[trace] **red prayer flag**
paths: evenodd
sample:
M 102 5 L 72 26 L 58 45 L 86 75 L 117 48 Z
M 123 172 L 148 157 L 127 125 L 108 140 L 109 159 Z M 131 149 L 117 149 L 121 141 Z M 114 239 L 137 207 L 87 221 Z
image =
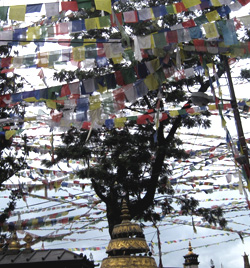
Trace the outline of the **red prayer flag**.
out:
M 9 69 L 3 69 L 1 72 L 1 73 L 5 73 L 14 72 L 15 69 L 13 68 Z
M 117 84 L 121 86 L 125 85 L 124 80 L 122 74 L 120 70 L 116 71 L 115 72 L 115 76 Z
M 66 95 L 71 95 L 71 90 L 70 92 L 69 85 L 67 84 L 65 85 L 63 85 L 61 89 L 61 97 L 68 96 Z
M 84 123 L 83 121 L 82 128 L 82 129 L 86 129 L 89 130 L 91 126 L 91 122 L 89 122 L 85 121 Z
M 137 124 L 147 124 L 148 122 L 148 121 L 152 123 L 153 121 L 153 117 L 149 115 L 140 115 L 142 116 L 138 116 L 137 120 Z
M 250 0 L 238 0 L 239 3 L 243 6 L 247 5 L 250 1 Z
M 122 12 L 118 13 L 115 13 L 116 17 L 117 17 L 118 21 L 122 26 L 123 22 L 123 16 Z M 112 14 L 110 15 L 111 19 L 111 25 L 112 27 L 116 27 L 117 26 L 115 18 L 114 19 Z
M 189 10 L 184 6 L 183 2 L 181 2 L 173 4 L 175 5 L 176 11 L 177 13 L 181 13 L 181 12 Z
M 2 58 L 1 61 L 1 66 L 2 68 L 7 67 L 9 67 L 11 65 L 12 57 L 8 57 L 6 58 Z
M 192 19 L 189 20 L 185 22 L 182 22 L 182 26 L 185 28 L 195 27 L 196 25 L 194 20 Z
M 196 51 L 205 52 L 207 51 L 207 48 L 205 46 L 205 41 L 203 40 L 198 39 L 194 39 L 193 41 Z
M 69 10 L 74 11 L 78 11 L 78 5 L 76 1 L 72 1 L 70 2 L 61 2 L 62 11 L 67 11 Z
M 177 32 L 175 29 L 174 31 L 170 31 L 166 33 L 166 37 L 167 43 L 178 43 L 178 37 Z

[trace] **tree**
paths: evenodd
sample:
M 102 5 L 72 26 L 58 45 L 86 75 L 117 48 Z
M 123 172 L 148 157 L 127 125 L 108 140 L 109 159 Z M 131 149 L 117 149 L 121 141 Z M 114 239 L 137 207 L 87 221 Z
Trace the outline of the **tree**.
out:
M 162 77 L 162 82 L 156 90 L 150 91 L 134 103 L 126 105 L 123 110 L 143 112 L 147 125 L 138 125 L 133 122 L 127 122 L 122 129 L 101 127 L 97 129 L 87 130 L 72 128 L 61 136 L 64 146 L 55 149 L 55 161 L 44 161 L 44 165 L 51 166 L 65 159 L 84 159 L 86 164 L 77 174 L 82 178 L 91 178 L 93 188 L 100 199 L 106 204 L 110 234 L 114 225 L 120 223 L 120 216 L 121 199 L 126 198 L 132 218 L 142 217 L 146 220 L 157 220 L 160 216 L 154 211 L 154 207 L 158 202 L 154 198 L 156 193 L 164 194 L 166 198 L 160 202 L 164 214 L 171 213 L 171 205 L 174 195 L 169 179 L 171 168 L 166 164 L 166 159 L 184 159 L 189 157 L 181 147 L 182 142 L 175 134 L 182 125 L 189 128 L 200 125 L 206 128 L 210 126 L 209 113 L 205 111 L 195 116 L 187 114 L 174 117 L 169 117 L 165 120 L 159 120 L 158 116 L 171 105 L 177 106 L 181 104 L 184 110 L 192 107 L 192 91 L 205 93 L 213 82 L 225 72 L 222 56 L 215 54 L 210 54 L 206 52 L 191 52 L 183 49 L 184 46 L 193 45 L 192 41 L 185 42 L 181 45 L 170 44 L 168 48 L 157 48 L 155 52 L 145 50 L 146 56 L 139 63 L 130 52 L 130 45 L 133 46 L 133 37 L 146 35 L 154 32 L 168 29 L 172 26 L 205 14 L 215 8 L 209 7 L 200 11 L 186 11 L 180 14 L 167 14 L 158 20 L 125 24 L 124 28 L 118 25 L 119 31 L 115 30 L 111 27 L 104 30 L 97 30 L 84 31 L 73 36 L 72 42 L 82 40 L 86 38 L 102 38 L 107 36 L 121 41 L 126 50 L 124 52 L 126 60 L 117 65 L 111 58 L 105 66 L 95 66 L 92 70 L 80 69 L 73 71 L 62 71 L 54 74 L 57 80 L 69 82 L 77 79 L 81 80 L 129 69 L 138 70 L 138 65 L 158 58 L 162 62 L 156 72 L 158 77 Z M 198 207 L 198 202 L 193 199 L 189 199 L 184 196 L 178 200 L 182 213 L 186 215 L 191 214 L 201 215 L 210 223 L 225 226 L 226 222 L 220 208 L 209 210 Z M 115 2 L 115 13 L 134 10 L 138 7 L 142 8 L 173 4 L 175 1 L 157 1 L 153 0 L 145 2 L 138 1 L 122 2 Z M 182 60 L 182 70 L 193 66 L 199 70 L 192 78 L 172 80 L 168 78 L 168 72 L 171 71 L 170 77 L 179 67 L 176 59 L 180 59 L 180 55 Z M 74 15 L 71 15 L 70 20 L 101 16 L 101 12 L 95 9 L 94 2 L 89 10 L 81 10 Z M 215 65 L 216 75 L 208 77 L 205 73 L 204 67 L 208 62 Z
M 11 94 L 16 93 L 22 89 L 23 85 L 18 75 L 2 72 L 5 68 L 1 67 L 0 78 L 0 125 L 0 188 L 3 189 L 3 183 L 9 179 L 14 175 L 21 170 L 26 168 L 27 166 L 25 159 L 28 153 L 27 141 L 27 137 L 23 136 L 23 144 L 17 144 L 13 147 L 13 137 L 6 135 L 6 130 L 7 131 L 18 129 L 22 126 L 24 121 L 25 107 L 21 103 L 17 106 L 12 107 L 8 105 L 8 100 L 1 98 L 2 96 L 6 97 L 6 94 Z M 12 190 L 9 198 L 10 200 L 8 205 L 0 215 L 0 231 L 1 235 L 0 238 L 1 240 L 6 238 L 6 234 L 2 234 L 2 230 L 1 227 L 6 221 L 10 216 L 15 207 L 17 199 L 22 198 L 22 189 Z M 9 56 L 12 48 L 7 46 L 0 46 L 0 56 L 5 58 Z M 11 228 L 10 231 L 14 231 Z

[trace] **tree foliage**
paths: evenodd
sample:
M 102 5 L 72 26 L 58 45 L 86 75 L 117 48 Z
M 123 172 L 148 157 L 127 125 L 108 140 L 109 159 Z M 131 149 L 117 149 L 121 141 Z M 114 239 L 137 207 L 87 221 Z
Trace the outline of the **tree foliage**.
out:
M 0 116 L 1 122 L 0 129 L 0 189 L 4 189 L 3 183 L 9 179 L 18 172 L 23 169 L 27 167 L 26 161 L 26 157 L 29 150 L 27 144 L 27 138 L 25 135 L 23 138 L 23 144 L 13 144 L 13 138 L 6 138 L 5 132 L 11 129 L 18 129 L 22 126 L 25 112 L 25 106 L 21 104 L 13 107 L 6 105 L 1 98 L 0 99 Z M 0 68 L 0 97 L 3 95 L 17 93 L 23 86 L 22 82 L 19 76 L 15 74 L 10 74 L 2 73 L 3 68 Z M 6 234 L 2 234 L 2 230 L 1 227 L 6 221 L 10 216 L 12 211 L 15 209 L 16 202 L 21 196 L 21 190 L 12 190 L 9 198 L 10 200 L 9 204 L 0 215 L 0 238 L 1 240 L 6 238 Z M 0 46 L 0 57 L 8 57 L 11 51 L 11 47 L 5 46 Z
M 174 191 L 170 183 L 171 169 L 167 163 L 166 159 L 185 159 L 189 157 L 182 147 L 182 142 L 176 134 L 178 129 L 183 126 L 189 128 L 201 126 L 206 128 L 210 126 L 209 112 L 203 112 L 199 115 L 180 115 L 176 117 L 170 117 L 160 122 L 158 128 L 152 120 L 145 125 L 139 125 L 128 121 L 122 129 L 100 127 L 96 129 L 87 130 L 72 128 L 61 136 L 64 145 L 55 149 L 55 157 L 53 161 L 43 161 L 44 165 L 51 166 L 63 160 L 78 159 L 85 159 L 85 166 L 76 173 L 81 178 L 90 178 L 95 192 L 106 205 L 110 232 L 111 233 L 114 225 L 120 223 L 120 214 L 121 200 L 125 198 L 128 203 L 131 217 L 154 221 L 160 219 L 160 214 L 170 214 L 173 210 L 171 204 L 175 198 Z M 190 96 L 194 92 L 206 92 L 214 80 L 225 72 L 223 59 L 220 55 L 210 54 L 202 52 L 197 53 L 184 50 L 179 45 L 171 45 L 167 48 L 158 48 L 152 53 L 148 52 L 147 57 L 143 58 L 141 62 L 136 61 L 132 53 L 123 55 L 126 60 L 119 64 L 114 64 L 111 58 L 106 66 L 96 66 L 89 70 L 83 68 L 72 71 L 63 70 L 54 74 L 54 78 L 60 81 L 70 82 L 76 79 L 82 80 L 99 76 L 132 67 L 136 68 L 139 64 L 155 59 L 160 59 L 161 63 L 159 75 L 170 69 L 177 70 L 176 56 L 181 52 L 182 68 L 194 67 L 198 70 L 192 78 L 176 80 L 163 78 L 162 83 L 156 91 L 149 91 L 147 95 L 138 99 L 132 104 L 127 103 L 123 111 L 133 111 L 140 112 L 146 115 L 161 113 L 169 107 L 181 107 L 185 109 L 193 106 Z M 146 35 L 163 29 L 167 29 L 185 20 L 192 19 L 213 10 L 213 6 L 202 11 L 188 11 L 183 14 L 167 14 L 158 20 L 126 24 L 123 29 L 116 30 L 111 27 L 103 31 L 99 29 L 81 32 L 73 35 L 73 40 L 79 41 L 85 38 L 112 38 L 121 41 L 127 52 L 131 49 L 129 45 L 133 46 L 133 37 Z M 211 209 L 200 208 L 197 201 L 185 196 L 177 199 L 183 215 L 199 215 L 212 224 L 219 224 L 224 227 L 226 223 L 221 209 Z M 173 1 L 164 1 L 150 0 L 142 1 L 116 2 L 114 9 L 115 13 L 128 11 L 137 8 L 171 4 Z M 100 16 L 101 12 L 95 9 L 93 4 L 89 10 L 82 10 L 70 16 L 70 20 Z M 209 80 L 202 67 L 207 63 L 213 63 L 217 73 L 216 77 L 212 75 Z M 155 198 L 155 194 L 161 194 L 165 197 L 160 200 Z M 155 210 L 156 205 L 163 209 L 160 213 Z M 188 41 L 185 45 L 191 44 Z

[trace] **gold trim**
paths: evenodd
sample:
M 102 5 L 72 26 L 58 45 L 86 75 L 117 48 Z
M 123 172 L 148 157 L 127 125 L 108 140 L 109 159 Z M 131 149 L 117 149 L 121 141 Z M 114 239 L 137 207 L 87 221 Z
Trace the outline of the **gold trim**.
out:
M 136 250 L 136 252 L 148 252 L 149 250 L 149 248 L 144 238 L 117 238 L 119 239 L 114 239 L 110 241 L 106 251 L 107 253 L 112 251 L 115 250 Z
M 114 227 L 112 234 L 114 236 L 116 236 L 118 234 L 125 234 L 123 233 L 129 234 L 133 233 L 134 234 L 139 234 L 137 233 L 143 234 L 143 232 L 141 228 L 138 224 L 132 223 L 131 222 L 125 223 L 124 222 L 120 224 L 115 226 Z
M 103 259 L 101 266 L 101 268 L 112 268 L 110 267 L 119 268 L 126 268 L 130 267 L 137 268 L 157 268 L 156 262 L 155 262 L 154 258 L 147 256 L 124 256 L 118 257 L 120 256 L 114 256 L 116 257 L 111 257 Z

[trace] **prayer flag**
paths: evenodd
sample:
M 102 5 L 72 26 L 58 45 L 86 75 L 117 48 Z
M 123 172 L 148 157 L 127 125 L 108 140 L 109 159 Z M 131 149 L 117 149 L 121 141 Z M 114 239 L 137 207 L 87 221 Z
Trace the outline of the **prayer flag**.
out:
M 101 108 L 101 103 L 100 96 L 98 95 L 94 95 L 96 96 L 89 96 L 89 103 L 90 101 L 89 109 L 90 111 L 95 110 Z
M 217 38 L 219 36 L 216 25 L 214 22 L 212 23 L 203 24 L 204 29 L 206 34 L 206 38 Z
M 9 15 L 9 19 L 12 20 L 21 21 L 25 21 L 26 5 L 19 5 L 15 6 L 10 6 Z
M 206 15 L 207 18 L 209 22 L 216 21 L 221 19 L 219 13 L 218 14 L 217 10 L 213 10 L 215 11 L 208 12 Z
M 175 29 L 174 31 L 170 31 L 166 32 L 166 37 L 167 43 L 178 43 L 178 37 L 177 32 Z
M 85 60 L 85 47 L 83 46 L 79 46 L 81 47 L 73 47 L 72 52 L 73 56 L 73 60 L 77 61 L 81 61 Z
M 183 4 L 184 4 L 185 8 L 188 8 L 201 4 L 201 1 L 199 0 L 182 0 Z
M 111 0 L 94 0 L 95 4 L 97 10 L 102 10 L 108 12 L 110 14 L 112 13 L 111 4 Z
M 28 27 L 27 34 L 27 39 L 25 40 L 31 41 L 35 39 L 40 39 L 40 26 L 36 26 L 34 27 Z
M 238 0 L 239 3 L 243 6 L 247 5 L 250 1 L 250 0 Z
M 59 14 L 59 3 L 57 2 L 53 3 L 45 3 L 46 16 L 49 17 L 54 16 Z
M 187 11 L 187 9 L 184 5 L 183 2 L 178 2 L 180 3 L 176 3 L 174 4 L 176 11 L 176 13 L 180 13 L 184 11 Z
M 28 4 L 26 8 L 26 13 L 29 13 L 40 12 L 42 7 L 42 4 Z
M 137 11 L 125 11 L 127 12 L 123 12 L 123 16 L 125 24 L 126 23 L 134 23 L 138 22 L 138 15 Z
M 213 6 L 215 7 L 222 6 L 222 5 L 219 0 L 210 0 Z
M 115 127 L 118 128 L 124 127 L 125 123 L 127 120 L 126 118 L 116 118 L 114 119 Z
M 152 7 L 152 10 L 155 18 L 157 18 L 168 14 L 165 6 L 164 5 L 160 5 L 158 6 Z
M 147 86 L 148 90 L 154 90 L 158 89 L 159 85 L 159 84 L 157 80 L 154 75 L 155 74 L 149 74 L 144 80 L 145 85 Z
M 71 1 L 69 2 L 61 2 L 62 11 L 67 11 L 69 10 L 74 11 L 78 11 L 78 6 L 76 1 Z
M 7 6 L 4 6 L 0 7 L 0 20 L 5 21 L 7 20 L 7 18 L 9 7 Z

